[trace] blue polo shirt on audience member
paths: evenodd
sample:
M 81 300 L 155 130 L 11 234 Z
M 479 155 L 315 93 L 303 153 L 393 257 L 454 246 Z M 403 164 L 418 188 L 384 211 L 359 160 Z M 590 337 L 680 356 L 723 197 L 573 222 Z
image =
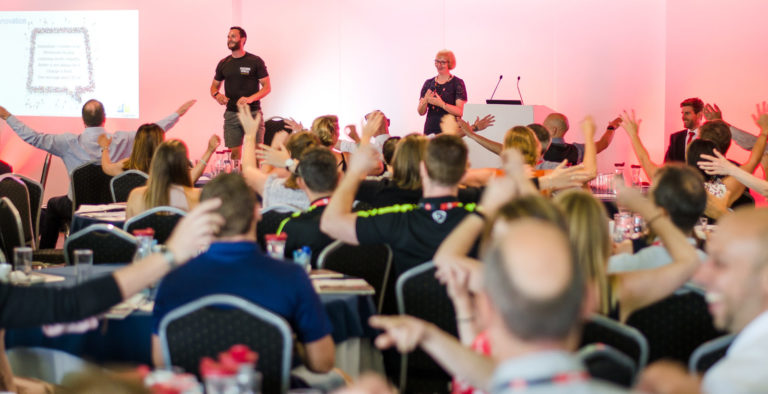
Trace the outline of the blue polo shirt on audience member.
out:
M 299 265 L 272 259 L 262 254 L 255 242 L 219 242 L 211 244 L 208 251 L 167 275 L 159 285 L 153 313 L 153 324 L 154 334 L 158 333 L 160 321 L 171 310 L 202 297 L 214 294 L 228 294 L 238 296 L 248 300 L 285 318 L 301 343 L 308 343 L 318 340 L 331 333 L 332 326 L 306 272 Z

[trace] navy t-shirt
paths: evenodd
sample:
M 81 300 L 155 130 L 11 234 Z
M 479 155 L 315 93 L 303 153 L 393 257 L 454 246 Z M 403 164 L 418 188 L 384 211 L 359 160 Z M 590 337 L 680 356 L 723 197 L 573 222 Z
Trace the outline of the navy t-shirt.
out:
M 467 93 L 464 81 L 454 75 L 450 80 L 443 84 L 438 84 L 435 78 L 431 78 L 425 81 L 421 90 L 420 98 L 424 97 L 428 89 L 430 89 L 436 92 L 446 104 L 455 105 L 457 100 L 467 101 Z M 429 104 L 427 106 L 427 118 L 425 122 L 424 131 L 425 135 L 441 133 L 440 122 L 443 116 L 449 113 L 442 108 Z
M 255 242 L 219 242 L 211 245 L 208 251 L 168 274 L 162 281 L 158 289 L 153 312 L 153 324 L 154 334 L 158 333 L 160 322 L 164 316 L 172 310 L 187 303 L 208 295 L 217 294 L 227 294 L 241 297 L 285 318 L 301 343 L 308 343 L 318 340 L 331 333 L 332 326 L 320 300 L 303 268 L 294 263 L 274 260 L 262 254 Z
M 249 96 L 259 91 L 260 87 L 259 80 L 268 77 L 267 69 L 263 60 L 257 56 L 246 52 L 244 56 L 239 58 L 235 58 L 230 55 L 220 61 L 217 66 L 214 77 L 215 81 L 224 81 L 225 89 L 225 94 L 229 101 L 227 104 L 227 110 L 237 112 L 237 101 L 239 98 Z M 252 111 L 260 110 L 260 101 L 255 101 L 249 105 Z

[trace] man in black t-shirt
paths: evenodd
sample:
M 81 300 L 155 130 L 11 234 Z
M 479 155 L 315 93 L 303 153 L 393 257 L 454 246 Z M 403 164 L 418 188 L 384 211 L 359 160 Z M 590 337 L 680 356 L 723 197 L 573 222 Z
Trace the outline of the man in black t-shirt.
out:
M 294 251 L 304 246 L 309 246 L 312 252 L 312 265 L 316 267 L 317 258 L 323 249 L 334 241 L 320 230 L 320 218 L 338 182 L 339 176 L 336 159 L 332 152 L 326 147 L 313 147 L 302 153 L 301 160 L 296 168 L 298 185 L 307 195 L 311 203 L 310 207 L 302 212 L 298 212 L 283 220 L 278 228 L 277 233 L 285 232 L 288 236 L 285 248 L 285 257 L 291 259 Z
M 431 260 L 440 243 L 467 214 L 474 210 L 475 204 L 463 204 L 457 200 L 458 184 L 466 170 L 467 148 L 459 136 L 441 134 L 429 141 L 424 160 L 420 163 L 423 188 L 423 195 L 418 204 L 402 204 L 353 213 L 352 205 L 358 186 L 369 170 L 378 164 L 377 152 L 369 146 L 361 146 L 352 157 L 347 172 L 334 193 L 321 218 L 321 230 L 331 237 L 353 245 L 385 243 L 391 247 L 394 256 L 393 265 L 396 276 L 417 265 Z M 365 127 L 382 120 L 379 118 L 368 123 Z
M 220 105 L 226 105 L 226 110 L 224 114 L 224 134 L 225 146 L 232 149 L 232 159 L 239 159 L 244 133 L 237 116 L 237 106 L 241 104 L 250 104 L 251 111 L 254 117 L 261 112 L 260 100 L 271 92 L 270 79 L 264 62 L 260 57 L 244 51 L 244 46 L 247 36 L 245 31 L 241 27 L 235 26 L 229 30 L 227 45 L 233 54 L 224 58 L 218 63 L 210 90 L 211 95 Z M 257 141 L 262 143 L 264 132 L 263 121 L 257 135 Z M 221 81 L 225 81 L 225 94 L 219 92 Z

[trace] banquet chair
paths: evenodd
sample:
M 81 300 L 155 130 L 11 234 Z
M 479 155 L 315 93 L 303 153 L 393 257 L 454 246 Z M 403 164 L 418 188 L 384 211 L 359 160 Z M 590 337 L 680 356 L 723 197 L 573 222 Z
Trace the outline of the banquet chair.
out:
M 392 251 L 386 244 L 368 245 L 350 245 L 337 240 L 332 243 L 322 250 L 317 260 L 318 268 L 336 271 L 346 275 L 362 278 L 374 288 L 376 296 L 377 311 L 381 313 L 385 293 L 392 263 Z
M 71 235 L 65 240 L 64 249 L 65 260 L 68 265 L 74 264 L 74 251 L 78 249 L 90 249 L 93 253 L 93 264 L 112 263 L 129 263 L 132 261 L 138 245 L 136 238 L 124 231 L 110 224 L 94 224 Z
M 51 153 L 47 153 L 45 156 L 43 165 L 41 173 L 40 184 L 41 184 L 43 188 L 45 188 L 47 181 L 48 176 L 50 169 L 51 162 L 53 157 Z
M 147 174 L 138 170 L 128 170 L 114 177 L 110 181 L 110 190 L 113 202 L 126 202 L 130 193 L 134 188 L 146 185 L 148 178 Z
M 688 363 L 689 373 L 694 374 L 703 374 L 723 357 L 724 357 L 736 336 L 735 334 L 728 334 L 706 342 L 695 349 Z
M 457 337 L 457 328 L 454 308 L 445 288 L 435 277 L 436 266 L 430 261 L 409 269 L 398 278 L 396 284 L 396 295 L 399 314 L 413 316 L 432 323 L 445 332 Z M 451 377 L 428 355 L 423 350 L 419 349 L 407 354 L 403 354 L 401 358 L 399 387 L 402 392 L 447 392 Z
M 5 174 L 0 177 L 0 197 L 6 197 L 11 201 L 18 212 L 22 225 L 23 245 L 30 246 L 34 249 L 36 244 L 35 242 L 34 229 L 32 223 L 32 217 L 28 190 L 24 182 L 16 176 L 12 174 Z
M 0 197 L 0 249 L 10 262 L 13 257 L 13 248 L 23 246 L 24 240 L 21 219 L 17 209 L 8 197 Z
M 167 206 L 160 206 L 148 210 L 138 215 L 131 218 L 126 221 L 123 228 L 127 233 L 132 234 L 134 230 L 140 229 L 151 228 L 154 230 L 154 238 L 158 244 L 163 244 L 166 242 L 179 220 L 186 215 L 186 212 L 178 208 Z
M 608 345 L 602 344 L 589 344 L 578 351 L 577 356 L 585 366 L 591 377 L 609 382 L 627 388 L 631 388 L 638 372 L 634 361 L 628 356 L 622 352 Z
M 725 334 L 715 328 L 702 290 L 689 285 L 685 286 L 670 296 L 654 304 L 633 312 L 627 319 L 627 325 L 637 328 L 647 339 L 650 347 L 649 363 L 662 358 L 670 358 L 686 364 L 695 349 L 704 342 Z
M 292 332 L 287 322 L 281 317 L 263 308 L 241 298 L 231 295 L 217 294 L 203 297 L 172 310 L 160 321 L 159 334 L 164 363 L 169 366 L 181 367 L 187 372 L 199 375 L 199 362 L 204 357 L 214 357 L 236 344 L 243 344 L 259 354 L 257 368 L 262 374 L 262 392 L 267 393 L 287 392 L 289 385 L 289 377 L 292 353 Z
M 73 213 L 83 204 L 108 204 L 112 202 L 112 198 L 110 190 L 110 181 L 112 177 L 104 173 L 99 162 L 93 161 L 79 166 L 70 173 Z
M 30 204 L 31 222 L 33 230 L 33 234 L 35 245 L 39 245 L 39 225 L 42 205 L 42 201 L 44 194 L 44 187 L 38 182 L 23 175 L 15 174 L 13 175 L 23 182 L 27 188 Z M 33 261 L 51 264 L 62 264 L 65 262 L 63 249 L 35 249 L 33 252 Z
M 288 205 L 275 205 L 261 211 L 261 219 L 257 224 L 257 241 L 262 248 L 262 250 L 266 250 L 265 234 L 275 234 L 281 222 L 295 212 L 299 212 L 298 208 Z
M 604 316 L 593 314 L 585 323 L 583 327 L 580 348 L 590 344 L 604 344 L 610 346 L 626 355 L 632 359 L 636 366 L 639 372 L 646 366 L 648 359 L 648 343 L 645 337 L 636 329 Z

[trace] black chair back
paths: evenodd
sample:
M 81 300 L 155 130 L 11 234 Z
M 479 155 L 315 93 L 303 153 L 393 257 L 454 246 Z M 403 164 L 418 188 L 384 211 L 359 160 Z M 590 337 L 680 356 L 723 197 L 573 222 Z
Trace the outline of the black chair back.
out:
M 603 344 L 590 344 L 579 350 L 577 355 L 585 366 L 591 377 L 609 382 L 627 388 L 633 387 L 637 372 L 636 364 L 630 357 L 610 346 Z
M 672 295 L 656 303 L 632 313 L 627 320 L 627 325 L 637 328 L 648 340 L 650 346 L 649 363 L 663 358 L 670 358 L 686 364 L 695 349 L 705 342 L 725 334 L 715 328 L 702 291 L 691 286 L 687 286 Z
M 134 188 L 146 185 L 148 178 L 147 174 L 138 170 L 128 170 L 114 177 L 110 181 L 110 190 L 113 202 L 126 202 L 130 193 Z
M 39 182 L 19 174 L 15 174 L 27 187 L 29 195 L 31 219 L 35 242 L 37 245 L 39 238 L 39 223 L 42 204 L 42 200 L 44 195 L 44 188 Z
M 29 193 L 25 183 L 20 179 L 12 174 L 0 175 L 0 197 L 7 197 L 13 204 L 17 210 L 20 216 L 24 238 L 24 244 L 35 248 L 35 242 L 34 229 L 32 223 L 32 215 L 30 206 Z
M 412 268 L 405 272 L 398 278 L 396 286 L 396 294 L 399 313 L 414 316 L 434 324 L 444 331 L 457 337 L 457 328 L 454 308 L 445 288 L 435 277 L 436 268 L 433 262 L 428 262 Z M 401 357 L 400 389 L 403 392 L 447 392 L 451 377 L 426 353 L 419 349 Z
M 623 353 L 632 359 L 636 366 L 638 371 L 643 369 L 648 361 L 648 343 L 646 339 L 639 331 L 632 327 L 620 323 L 612 319 L 599 315 L 592 315 L 589 320 L 585 322 L 582 332 L 582 339 L 579 347 L 583 347 L 590 344 L 605 344 Z
M 392 251 L 386 244 L 370 245 L 350 245 L 339 241 L 335 241 L 324 249 L 320 254 L 317 261 L 318 267 L 335 271 L 364 279 L 374 288 L 376 293 L 377 309 L 380 313 L 382 307 L 392 263 Z
M 89 249 L 93 251 L 93 264 L 112 263 L 126 263 L 132 261 L 138 247 L 138 242 L 135 237 L 118 228 L 110 224 L 94 224 L 69 236 L 66 240 L 64 246 L 65 261 L 69 265 L 73 264 L 74 258 L 74 251 L 78 249 Z
M 45 156 L 43 166 L 41 173 L 41 176 L 40 183 L 44 189 L 46 185 L 49 172 L 52 159 L 52 154 L 48 152 Z
M 108 204 L 112 202 L 110 187 L 111 176 L 104 173 L 99 163 L 95 162 L 88 162 L 74 169 L 70 175 L 71 181 L 71 185 L 73 212 L 77 210 L 81 204 Z
M 693 374 L 703 374 L 723 357 L 724 357 L 736 336 L 735 334 L 728 334 L 706 342 L 695 349 L 689 361 L 689 372 Z
M 284 393 L 288 391 L 292 349 L 292 337 L 289 325 L 283 318 L 246 300 L 235 296 L 219 294 L 207 296 L 175 309 L 167 314 L 160 322 L 159 333 L 165 364 L 180 367 L 187 372 L 199 375 L 200 360 L 204 357 L 216 358 L 218 354 L 236 344 L 243 344 L 259 354 L 257 368 L 262 374 L 262 393 Z
M 127 220 L 124 225 L 124 229 L 127 233 L 132 234 L 134 230 L 139 229 L 152 228 L 154 231 L 154 238 L 160 245 L 166 242 L 179 220 L 186 215 L 186 212 L 177 208 L 168 206 L 162 206 L 153 208 Z
M 4 255 L 9 259 L 13 259 L 13 248 L 24 245 L 24 240 L 21 221 L 18 211 L 8 197 L 0 197 L 0 247 Z

